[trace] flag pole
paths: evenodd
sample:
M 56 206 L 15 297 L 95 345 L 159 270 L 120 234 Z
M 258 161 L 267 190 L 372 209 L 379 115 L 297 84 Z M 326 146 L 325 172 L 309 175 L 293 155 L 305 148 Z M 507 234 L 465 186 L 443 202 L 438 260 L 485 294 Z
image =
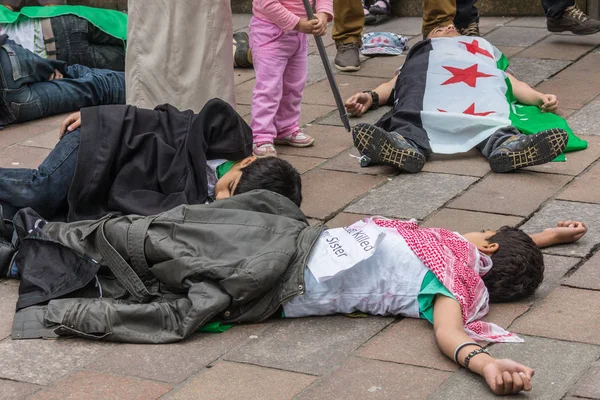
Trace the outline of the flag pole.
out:
M 331 66 L 321 37 L 319 36 L 314 36 L 315 41 L 331 88 L 339 113 L 342 122 L 346 130 L 349 132 L 351 131 L 350 122 L 342 98 L 335 80 Z M 309 20 L 314 19 L 315 17 L 309 0 L 303 0 L 304 6 Z

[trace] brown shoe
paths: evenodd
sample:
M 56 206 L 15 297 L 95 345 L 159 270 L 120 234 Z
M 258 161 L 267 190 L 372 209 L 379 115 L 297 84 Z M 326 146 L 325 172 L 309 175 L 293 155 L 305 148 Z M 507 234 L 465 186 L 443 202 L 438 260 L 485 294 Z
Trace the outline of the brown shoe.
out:
M 578 35 L 591 35 L 600 32 L 600 21 L 590 18 L 576 6 L 573 6 L 566 9 L 561 17 L 557 18 L 547 18 L 547 29 L 551 32 L 560 32 L 569 31 Z
M 336 68 L 342 71 L 358 71 L 361 66 L 359 55 L 359 50 L 360 46 L 358 42 L 351 43 L 345 44 L 342 43 L 336 44 L 337 48 L 337 53 L 335 59 L 334 64 Z
M 469 24 L 466 28 L 457 28 L 457 31 L 463 36 L 480 36 L 479 25 L 479 21 L 474 21 Z

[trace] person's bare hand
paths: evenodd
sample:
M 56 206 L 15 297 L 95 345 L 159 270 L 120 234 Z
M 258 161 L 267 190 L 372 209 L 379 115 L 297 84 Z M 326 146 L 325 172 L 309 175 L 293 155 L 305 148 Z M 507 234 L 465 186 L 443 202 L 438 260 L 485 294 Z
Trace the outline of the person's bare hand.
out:
M 55 69 L 55 70 L 50 76 L 48 80 L 61 79 L 63 78 L 63 76 L 61 72 Z
M 558 100 L 556 95 L 552 94 L 541 94 L 540 99 L 541 104 L 540 107 L 543 113 L 544 112 L 554 112 L 557 110 L 558 106 Z
M 509 359 L 497 359 L 483 367 L 483 375 L 487 384 L 494 393 L 498 395 L 507 395 L 519 393 L 521 390 L 530 391 L 532 387 L 531 380 L 534 374 L 534 370 L 528 367 Z
M 587 226 L 583 222 L 570 220 L 564 221 L 559 221 L 556 228 L 549 228 L 545 230 L 554 232 L 556 244 L 572 243 L 580 239 L 586 234 L 587 230 Z
M 307 34 L 311 34 L 313 32 L 314 26 L 318 23 L 318 19 L 310 20 L 309 22 L 309 20 L 305 18 L 301 18 L 295 28 L 293 29 L 299 32 Z
M 76 112 L 69 115 L 62 123 L 60 127 L 59 134 L 59 138 L 61 138 L 66 134 L 71 132 L 81 126 L 81 112 Z
M 328 15 L 325 13 L 320 12 L 315 14 L 317 23 L 313 26 L 312 34 L 315 36 L 323 36 L 326 34 L 327 30 L 327 25 Z
M 361 116 L 370 108 L 372 104 L 372 100 L 371 96 L 367 93 L 357 93 L 352 96 L 346 100 L 345 105 L 347 112 L 354 116 Z

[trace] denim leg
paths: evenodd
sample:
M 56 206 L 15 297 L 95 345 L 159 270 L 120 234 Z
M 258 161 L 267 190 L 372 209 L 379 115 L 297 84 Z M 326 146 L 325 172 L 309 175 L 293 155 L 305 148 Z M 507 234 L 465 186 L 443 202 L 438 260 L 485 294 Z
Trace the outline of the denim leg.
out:
M 3 207 L 4 213 L 4 218 L 10 218 L 19 208 L 31 207 L 46 219 L 52 218 L 56 212 L 66 205 L 68 191 L 75 173 L 78 150 L 80 142 L 80 130 L 77 129 L 63 137 L 37 169 L 13 168 L 0 168 L 0 203 Z
M 508 126 L 499 129 L 495 132 L 488 138 L 476 146 L 485 158 L 488 159 L 495 150 L 503 144 L 506 140 L 515 135 L 520 136 L 524 136 L 513 126 Z
M 551 18 L 557 18 L 561 17 L 565 9 L 575 4 L 575 0 L 542 0 L 542 4 L 546 17 Z

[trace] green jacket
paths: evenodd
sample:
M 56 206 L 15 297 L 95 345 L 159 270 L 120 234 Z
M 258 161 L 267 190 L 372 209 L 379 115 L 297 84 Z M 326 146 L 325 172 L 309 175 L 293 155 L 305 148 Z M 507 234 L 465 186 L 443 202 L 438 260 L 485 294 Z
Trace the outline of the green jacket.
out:
M 28 250 L 21 259 L 19 267 L 23 272 L 19 302 L 31 284 L 27 276 L 38 276 L 43 265 L 60 265 L 62 269 L 54 275 L 60 279 L 53 288 L 43 290 L 50 293 L 60 287 L 63 292 L 70 273 L 81 276 L 98 264 L 93 281 L 62 298 L 50 300 L 46 305 L 33 305 L 20 309 L 15 316 L 12 338 L 50 337 L 58 335 L 71 335 L 116 341 L 143 343 L 166 343 L 184 339 L 208 322 L 218 320 L 226 323 L 262 321 L 275 313 L 283 302 L 304 291 L 304 272 L 308 255 L 322 228 L 309 226 L 304 215 L 289 199 L 271 192 L 259 190 L 207 205 L 183 205 L 156 216 L 144 217 L 138 216 L 106 217 L 100 220 L 68 223 L 49 223 L 35 236 L 22 241 L 20 252 Z M 49 243 L 65 247 L 80 255 L 81 262 L 40 259 L 31 255 L 44 253 L 31 250 Z

